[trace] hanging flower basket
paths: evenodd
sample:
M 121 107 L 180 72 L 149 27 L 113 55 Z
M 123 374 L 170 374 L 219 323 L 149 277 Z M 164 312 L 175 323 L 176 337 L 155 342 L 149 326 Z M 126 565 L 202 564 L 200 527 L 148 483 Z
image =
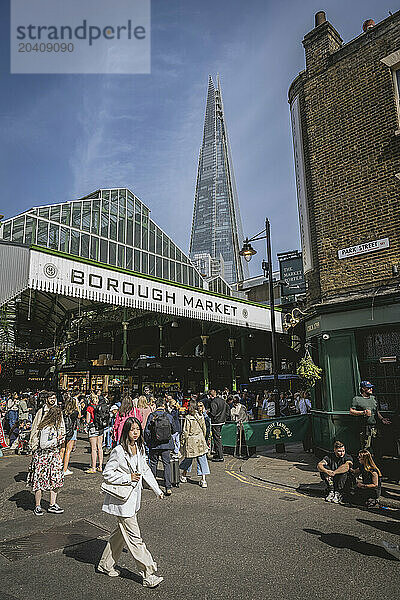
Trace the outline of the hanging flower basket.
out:
M 301 359 L 299 365 L 297 369 L 297 375 L 310 387 L 314 387 L 316 382 L 321 379 L 322 375 L 322 369 L 316 365 L 313 361 L 308 349 L 306 349 L 305 357 Z

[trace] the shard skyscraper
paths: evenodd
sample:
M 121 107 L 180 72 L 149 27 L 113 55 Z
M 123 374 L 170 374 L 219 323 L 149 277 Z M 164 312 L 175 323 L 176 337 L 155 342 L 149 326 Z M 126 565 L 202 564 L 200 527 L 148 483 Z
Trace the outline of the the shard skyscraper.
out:
M 220 275 L 230 284 L 249 278 L 248 265 L 239 254 L 243 239 L 243 233 L 228 137 L 226 128 L 219 77 L 215 88 L 211 75 L 209 78 L 202 146 L 200 150 L 190 245 L 190 257 L 199 270 L 207 277 Z

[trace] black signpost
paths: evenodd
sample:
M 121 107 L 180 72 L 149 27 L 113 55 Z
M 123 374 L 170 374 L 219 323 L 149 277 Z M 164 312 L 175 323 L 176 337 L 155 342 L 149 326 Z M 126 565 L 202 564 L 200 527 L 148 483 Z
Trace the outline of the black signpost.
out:
M 301 252 L 297 251 L 294 251 L 277 254 L 280 266 L 280 278 L 288 284 L 282 287 L 282 297 L 287 301 L 291 301 L 287 296 L 292 296 L 294 301 L 294 296 L 300 294 L 305 293 L 306 291 L 303 269 L 302 256 Z

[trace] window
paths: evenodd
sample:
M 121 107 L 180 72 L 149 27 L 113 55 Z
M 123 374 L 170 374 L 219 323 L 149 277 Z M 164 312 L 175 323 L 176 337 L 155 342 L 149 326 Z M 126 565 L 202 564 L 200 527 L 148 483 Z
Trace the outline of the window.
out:
M 137 212 L 135 212 L 135 234 L 134 245 L 139 248 L 141 247 L 141 214 Z
M 130 246 L 134 245 L 133 244 L 133 221 L 132 217 L 129 216 L 127 220 L 126 240 L 126 244 Z
M 61 217 L 61 223 L 66 225 L 70 225 L 71 211 L 71 206 L 69 203 L 68 205 L 64 205 L 62 206 Z
M 37 244 L 42 246 L 46 246 L 47 248 L 48 240 L 48 223 L 40 220 L 38 224 Z
M 150 254 L 149 257 L 149 270 L 148 274 L 154 276 L 155 276 L 155 256 L 152 254 Z
M 106 240 L 100 240 L 100 262 L 105 263 L 107 263 L 108 259 L 108 244 Z
M 5 223 L 3 229 L 3 239 L 6 240 L 10 240 L 11 238 L 11 222 L 7 222 L 9 223 Z
M 89 258 L 89 244 L 90 236 L 86 234 L 81 234 L 81 246 L 80 255 L 85 258 Z
M 60 221 L 61 207 L 59 206 L 55 206 L 50 208 L 50 220 L 59 222 Z
M 149 229 L 149 251 L 154 252 L 155 252 L 155 226 L 153 222 L 151 221 L 150 220 Z
M 137 250 L 135 250 L 134 253 L 134 271 L 139 272 L 140 272 L 141 267 L 140 262 L 140 252 Z
M 92 222 L 91 227 L 92 233 L 99 234 L 100 212 L 100 201 L 98 200 L 94 200 L 92 206 Z
M 25 219 L 24 217 L 20 217 L 13 220 L 13 225 L 12 240 L 16 242 L 21 243 L 23 242 L 24 230 L 24 223 Z
M 118 246 L 118 260 L 117 262 L 118 266 L 123 268 L 125 265 L 124 266 L 125 256 L 125 249 L 123 246 L 119 245 Z
M 60 234 L 60 251 L 67 253 L 69 253 L 69 236 L 70 230 L 67 228 L 61 227 Z
M 147 274 L 148 272 L 148 254 L 147 252 L 143 252 L 142 255 L 142 267 L 141 272 Z
M 108 200 L 104 199 L 102 200 L 101 213 L 101 236 L 104 237 L 108 238 L 109 213 L 109 204 Z
M 156 276 L 160 278 L 162 278 L 162 261 L 161 257 L 156 256 Z
M 91 213 L 91 202 L 87 201 L 83 202 L 82 219 L 82 229 L 85 231 L 90 231 Z
M 168 263 L 170 262 L 166 259 L 164 258 L 162 259 L 163 263 L 163 278 L 165 279 L 169 279 L 169 268 Z
M 34 244 L 35 244 L 36 240 L 36 229 L 37 221 L 35 218 L 31 217 L 27 217 L 26 219 L 25 236 L 24 243 L 29 245 Z
M 79 256 L 79 247 L 80 237 L 79 232 L 72 230 L 71 231 L 71 241 L 70 252 L 71 254 Z
M 157 227 L 156 229 L 156 254 L 161 255 L 162 253 L 162 233 Z
M 49 219 L 49 208 L 39 208 L 39 216 L 46 219 Z
M 109 245 L 109 264 L 114 265 L 116 264 L 116 244 L 112 242 L 110 242 Z
M 58 250 L 59 242 L 59 226 L 52 223 L 50 223 L 49 234 L 49 247 L 53 249 Z
M 81 203 L 75 203 L 74 201 L 72 211 L 72 226 L 77 228 L 80 229 L 81 227 L 81 207 L 82 209 Z
M 118 205 L 116 201 L 115 201 L 111 203 L 110 208 L 110 230 L 109 235 L 111 239 L 116 240 L 117 238 L 117 223 Z
M 133 249 L 129 247 L 126 247 L 126 268 L 132 270 L 133 270 L 133 264 L 132 266 L 133 256 Z
M 91 244 L 90 257 L 91 259 L 96 261 L 98 260 L 99 240 L 97 237 L 91 236 Z

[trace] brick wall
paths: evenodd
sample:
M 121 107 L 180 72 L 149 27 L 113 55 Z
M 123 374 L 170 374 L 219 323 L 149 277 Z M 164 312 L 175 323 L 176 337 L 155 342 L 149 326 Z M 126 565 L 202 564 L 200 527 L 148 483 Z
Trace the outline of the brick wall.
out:
M 381 62 L 382 58 L 400 49 L 400 11 L 346 45 L 340 46 L 340 37 L 329 23 L 322 24 L 305 37 L 306 71 L 289 91 L 289 101 L 300 92 L 306 161 L 307 190 L 309 203 L 312 246 L 315 270 L 307 275 L 309 300 L 325 299 L 351 291 L 360 291 L 376 287 L 391 277 L 392 264 L 400 264 L 400 182 L 394 175 L 400 172 L 400 137 L 394 134 L 400 128 L 391 69 Z M 385 237 L 390 239 L 390 248 L 339 260 L 337 250 Z

